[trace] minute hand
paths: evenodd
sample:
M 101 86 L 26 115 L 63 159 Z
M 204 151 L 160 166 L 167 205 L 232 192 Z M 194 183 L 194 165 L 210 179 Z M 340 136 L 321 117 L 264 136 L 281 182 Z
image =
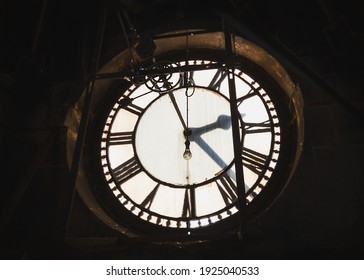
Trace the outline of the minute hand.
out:
M 173 91 L 168 91 L 167 93 L 170 98 L 173 105 L 179 118 L 184 129 L 185 132 L 186 130 L 187 132 L 188 128 L 183 118 L 180 110 L 177 103 L 175 98 L 172 92 Z

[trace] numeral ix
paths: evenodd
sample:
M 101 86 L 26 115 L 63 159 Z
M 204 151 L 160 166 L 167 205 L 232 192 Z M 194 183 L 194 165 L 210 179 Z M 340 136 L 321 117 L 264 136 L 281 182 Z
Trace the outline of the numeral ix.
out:
M 133 134 L 132 132 L 113 132 L 109 134 L 109 138 L 108 141 L 109 145 L 121 145 L 132 144 L 132 140 Z

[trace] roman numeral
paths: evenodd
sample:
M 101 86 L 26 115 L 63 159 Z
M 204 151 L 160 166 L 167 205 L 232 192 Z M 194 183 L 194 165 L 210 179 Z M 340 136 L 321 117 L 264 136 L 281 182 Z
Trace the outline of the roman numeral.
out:
M 114 132 L 109 134 L 109 138 L 108 141 L 109 145 L 121 145 L 132 144 L 132 140 L 133 132 Z
M 260 87 L 256 89 L 251 89 L 247 94 L 239 98 L 237 98 L 237 106 L 239 106 L 246 100 L 252 97 L 257 95 L 260 88 Z
M 139 116 L 143 111 L 144 109 L 132 103 L 133 99 L 127 96 L 124 97 L 124 98 L 119 101 L 120 107 L 130 112 Z
M 247 148 L 243 147 L 242 151 L 242 155 L 243 165 L 255 173 L 259 175 L 261 174 L 267 164 L 268 156 L 255 151 Z
M 249 134 L 262 133 L 269 132 L 273 133 L 273 131 L 272 126 L 269 120 L 259 123 L 244 123 L 245 129 L 245 134 Z
M 227 206 L 236 201 L 237 199 L 237 187 L 233 180 L 227 175 L 224 175 L 216 181 L 216 184 L 224 201 Z
M 142 171 L 138 163 L 134 157 L 131 158 L 114 169 L 112 171 L 113 174 L 117 183 L 122 184 L 130 179 Z
M 186 188 L 184 196 L 184 201 L 183 206 L 182 213 L 181 217 L 185 218 L 190 217 L 196 217 L 196 213 L 195 194 L 195 189 L 193 188 Z
M 189 72 L 184 72 L 180 73 L 180 77 L 179 84 L 180 87 L 185 87 L 192 86 L 191 82 L 193 81 L 193 77 L 194 73 L 193 71 Z
M 194 77 L 194 71 L 190 71 L 189 73 L 188 71 L 188 77 L 189 81 L 193 81 Z
M 220 70 L 217 70 L 208 87 L 214 89 L 218 91 L 220 90 L 221 83 L 225 80 L 228 74 L 228 71 L 223 70 L 219 69 Z
M 150 210 L 150 208 L 152 204 L 160 186 L 160 184 L 157 184 L 154 188 L 148 195 L 140 205 L 142 207 L 146 209 Z
M 131 104 L 126 107 L 124 109 L 130 112 L 139 116 L 143 111 L 144 109 L 134 104 Z
M 188 73 L 184 72 L 182 72 L 181 74 L 180 72 L 180 76 L 179 85 L 181 87 L 186 87 L 188 83 Z

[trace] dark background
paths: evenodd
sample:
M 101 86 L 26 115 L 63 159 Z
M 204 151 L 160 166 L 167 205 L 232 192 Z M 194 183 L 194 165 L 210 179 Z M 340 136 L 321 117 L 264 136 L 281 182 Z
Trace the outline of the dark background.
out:
M 304 97 L 305 135 L 304 149 L 297 171 L 285 192 L 269 211 L 251 225 L 252 234 L 243 240 L 225 238 L 190 244 L 158 244 L 139 239 L 128 239 L 109 229 L 93 216 L 76 195 L 71 213 L 72 185 L 65 150 L 67 128 L 63 122 L 68 109 L 78 98 L 85 85 L 85 77 L 90 66 L 90 58 L 94 47 L 101 0 L 50 0 L 16 1 L 6 0 L 0 2 L 0 116 L 1 130 L 0 233 L 0 258 L 11 259 L 125 258 L 129 259 L 180 258 L 199 259 L 364 259 L 364 253 L 364 73 L 364 11 L 361 0 L 278 0 L 274 1 L 262 0 L 201 1 L 141 0 L 105 1 L 117 8 L 126 10 L 139 32 L 153 27 L 188 20 L 219 19 L 216 11 L 224 12 L 252 31 L 246 38 L 263 46 L 281 62 L 296 83 L 300 85 Z M 106 60 L 112 51 L 126 45 L 115 14 L 110 14 L 106 26 L 102 60 Z M 67 223 L 71 228 L 66 235 Z

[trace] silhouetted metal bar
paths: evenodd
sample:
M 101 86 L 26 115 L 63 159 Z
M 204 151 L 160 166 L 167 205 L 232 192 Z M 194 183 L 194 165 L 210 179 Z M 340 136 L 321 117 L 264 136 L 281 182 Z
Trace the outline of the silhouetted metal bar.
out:
M 121 15 L 119 11 L 117 11 L 116 14 L 122 29 L 125 40 L 127 44 L 128 49 L 130 49 L 131 46 L 129 40 L 126 30 L 125 26 L 122 19 Z
M 242 157 L 242 143 L 240 139 L 239 112 L 237 106 L 237 102 L 235 82 L 234 71 L 234 57 L 233 48 L 231 40 L 231 36 L 230 27 L 224 20 L 223 24 L 225 43 L 225 48 L 227 60 L 228 72 L 228 81 L 230 102 L 230 106 L 232 127 L 234 158 L 236 178 L 237 187 L 238 203 L 239 212 L 240 218 L 240 237 L 243 237 L 247 232 L 247 218 L 245 196 L 245 183 L 243 170 Z M 244 139 L 244 135 L 242 135 L 242 139 Z
M 215 31 L 217 30 L 211 29 L 206 29 L 202 30 L 199 30 L 186 32 L 182 32 L 177 34 L 171 33 L 172 34 L 167 34 L 157 35 L 152 38 L 154 39 L 162 39 L 175 38 L 180 37 L 191 36 L 203 34 L 207 34 Z
M 88 78 L 84 101 L 83 105 L 81 118 L 78 130 L 77 139 L 73 156 L 71 167 L 71 176 L 72 196 L 69 208 L 67 224 L 66 223 L 65 235 L 67 232 L 69 227 L 71 215 L 75 197 L 76 188 L 76 184 L 80 161 L 81 158 L 87 131 L 87 129 L 89 118 L 89 113 L 93 90 L 95 82 L 95 78 L 99 65 L 104 34 L 107 16 L 108 14 L 108 9 L 105 4 L 100 4 L 102 5 L 100 14 L 97 33 L 96 37 L 95 46 L 93 50 L 93 54 L 92 61 L 90 65 L 90 72 Z
M 124 71 L 109 73 L 101 73 L 97 74 L 95 78 L 96 80 L 109 79 L 121 79 L 127 77 L 140 77 L 165 74 L 170 74 L 183 72 L 196 71 L 214 69 L 225 69 L 227 64 L 221 63 L 207 63 L 209 64 L 193 65 L 187 65 L 176 67 L 172 67 L 168 68 L 168 67 L 161 69 L 141 69 L 136 72 Z M 238 64 L 234 66 L 240 66 Z

